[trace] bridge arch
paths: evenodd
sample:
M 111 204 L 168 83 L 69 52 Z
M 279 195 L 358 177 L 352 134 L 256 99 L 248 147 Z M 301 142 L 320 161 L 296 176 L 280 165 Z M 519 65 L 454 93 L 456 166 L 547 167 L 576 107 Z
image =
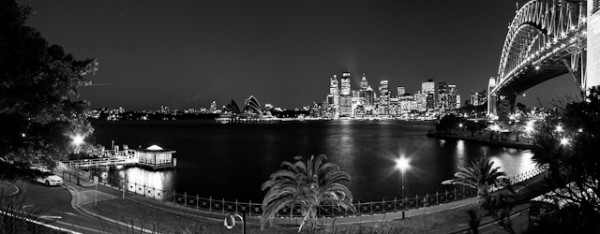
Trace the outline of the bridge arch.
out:
M 488 88 L 488 111 L 500 117 L 507 117 L 514 109 L 515 96 L 544 81 L 566 73 L 571 73 L 575 81 L 585 90 L 585 58 L 587 20 L 587 6 L 585 0 L 532 0 L 521 7 L 509 25 L 507 35 L 504 42 L 498 69 L 498 76 L 490 81 Z

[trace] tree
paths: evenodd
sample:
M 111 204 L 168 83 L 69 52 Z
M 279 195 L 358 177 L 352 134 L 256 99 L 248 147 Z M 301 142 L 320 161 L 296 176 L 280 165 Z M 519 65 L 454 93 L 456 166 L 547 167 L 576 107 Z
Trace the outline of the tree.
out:
M 466 121 L 465 124 L 466 129 L 471 132 L 471 137 L 474 137 L 475 133 L 475 132 L 480 131 L 486 128 L 487 128 L 487 123 L 486 123 L 482 121 Z
M 487 158 L 481 156 L 480 158 L 472 162 L 467 166 L 459 166 L 459 171 L 454 174 L 455 178 L 442 182 L 444 184 L 448 184 L 461 185 L 476 189 L 478 190 L 477 194 L 479 198 L 483 198 L 487 196 L 492 186 L 504 185 L 508 183 L 505 172 L 500 171 L 500 167 L 494 167 L 494 163 Z
M 547 195 L 550 199 L 563 201 L 565 209 L 570 209 L 562 213 L 579 214 L 580 222 L 567 222 L 559 224 L 570 228 L 563 229 L 581 233 L 592 233 L 600 231 L 600 224 L 596 222 L 600 214 L 600 158 L 597 150 L 600 143 L 600 89 L 596 87 L 590 90 L 587 100 L 568 103 L 563 107 L 558 106 L 553 109 L 544 121 L 539 121 L 535 128 L 534 139 L 533 160 L 539 165 L 549 165 L 549 175 L 547 181 L 550 185 L 559 189 Z
M 436 132 L 446 134 L 453 131 L 458 128 L 460 121 L 461 123 L 461 118 L 460 118 L 453 114 L 449 114 L 442 117 L 442 119 L 436 125 Z
M 56 160 L 64 159 L 72 149 L 71 142 L 71 136 L 76 135 L 87 136 L 93 132 L 93 128 L 85 118 L 83 112 L 88 105 L 87 101 L 78 101 L 78 87 L 88 81 L 84 79 L 84 75 L 95 72 L 98 64 L 94 59 L 76 60 L 73 55 L 66 53 L 62 47 L 57 45 L 51 45 L 42 37 L 38 31 L 26 25 L 27 18 L 31 12 L 31 8 L 18 6 L 14 0 L 0 1 L 0 130 L 0 158 L 12 162 L 21 162 L 26 163 L 37 162 L 53 166 Z
M 506 176 L 505 172 L 500 171 L 500 167 L 493 167 L 493 161 L 481 156 L 479 159 L 474 161 L 469 165 L 465 167 L 460 166 L 459 171 L 455 174 L 455 178 L 442 183 L 449 184 L 462 185 L 473 188 L 478 190 L 477 194 L 482 208 L 487 212 L 486 216 L 490 216 L 509 233 L 514 233 L 510 216 L 515 204 L 514 192 L 509 179 Z M 508 189 L 508 192 L 499 192 L 492 194 L 489 192 L 492 186 L 502 186 Z M 477 221 L 473 212 L 468 213 L 468 221 L 471 228 L 476 227 L 473 222 Z
M 261 219 L 261 228 L 263 228 L 266 221 L 271 221 L 280 210 L 286 207 L 292 209 L 299 204 L 303 220 L 299 228 L 299 232 L 306 225 L 309 231 L 316 228 L 317 209 L 322 205 L 327 205 L 338 206 L 351 211 L 355 213 L 355 209 L 352 203 L 352 194 L 348 187 L 352 178 L 347 172 L 343 171 L 335 164 L 327 161 L 326 155 L 320 155 L 317 157 L 312 156 L 307 161 L 300 156 L 294 158 L 295 162 L 284 161 L 281 165 L 282 169 L 270 175 L 270 179 L 263 183 L 262 190 L 268 190 L 264 197 L 262 204 L 263 212 Z
M 475 234 L 479 234 L 479 228 L 482 217 L 479 212 L 477 208 L 472 208 L 465 211 L 466 215 L 466 219 L 469 226 L 470 232 L 470 233 Z

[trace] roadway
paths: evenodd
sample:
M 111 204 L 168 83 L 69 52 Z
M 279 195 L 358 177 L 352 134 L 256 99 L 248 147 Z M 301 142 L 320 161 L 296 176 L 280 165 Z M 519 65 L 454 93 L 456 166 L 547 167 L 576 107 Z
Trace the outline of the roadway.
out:
M 23 204 L 23 211 L 39 211 L 42 219 L 40 221 L 59 228 L 64 231 L 75 233 L 92 233 L 96 234 L 105 233 L 119 233 L 130 232 L 131 230 L 120 225 L 103 220 L 87 214 L 72 203 L 72 193 L 68 190 L 66 186 L 52 187 L 47 187 L 40 184 L 23 181 L 17 181 L 16 184 L 19 188 L 21 192 L 16 196 Z M 88 189 L 91 192 L 95 192 L 91 189 Z

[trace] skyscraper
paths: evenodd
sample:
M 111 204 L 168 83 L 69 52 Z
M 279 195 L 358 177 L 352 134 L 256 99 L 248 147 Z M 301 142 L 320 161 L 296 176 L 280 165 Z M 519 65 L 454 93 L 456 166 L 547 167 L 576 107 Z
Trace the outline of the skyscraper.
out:
M 360 84 L 360 91 L 364 92 L 369 87 L 368 82 L 366 78 L 366 76 L 363 72 L 363 76 Z
M 380 94 L 379 105 L 378 112 L 379 114 L 388 115 L 389 113 L 389 103 L 390 105 L 389 88 L 388 90 L 389 85 L 388 80 L 382 80 L 381 79 L 379 88 Z
M 425 96 L 426 100 L 426 107 L 427 109 L 431 109 L 435 108 L 435 84 L 432 78 L 427 80 L 428 81 L 422 82 L 422 87 L 421 91 L 424 96 Z
M 348 117 L 352 115 L 352 106 L 351 85 L 351 78 L 350 73 L 346 71 L 342 73 L 341 83 L 340 102 L 340 116 L 348 116 Z
M 375 104 L 375 94 L 372 88 L 369 86 L 367 88 L 364 93 L 364 104 L 365 110 L 367 113 L 368 114 L 373 114 L 372 111 L 373 111 L 373 107 Z
M 210 113 L 216 113 L 217 111 L 217 106 L 216 101 L 214 101 L 211 103 L 210 110 L 209 109 Z
M 397 97 L 400 97 L 405 95 L 406 91 L 405 87 L 403 86 L 397 86 Z
M 455 84 L 452 84 L 448 85 L 448 109 L 451 110 L 457 109 L 457 107 L 456 106 L 458 93 L 457 88 Z
M 449 108 L 448 99 L 448 87 L 447 83 L 442 81 L 443 82 L 438 82 L 437 95 L 437 106 L 436 104 L 437 109 L 441 109 L 446 110 Z
M 351 86 L 350 73 L 348 72 L 344 72 L 342 73 L 341 84 L 341 95 L 351 95 Z
M 330 117 L 335 117 L 339 116 L 340 91 L 339 86 L 338 80 L 336 75 L 332 75 L 334 76 L 330 78 L 330 93 L 327 100 L 328 100 L 329 107 L 330 113 Z

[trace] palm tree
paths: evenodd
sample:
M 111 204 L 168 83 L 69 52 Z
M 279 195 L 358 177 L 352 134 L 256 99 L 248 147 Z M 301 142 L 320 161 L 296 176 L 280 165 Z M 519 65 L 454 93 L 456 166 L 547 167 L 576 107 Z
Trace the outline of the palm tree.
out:
M 348 173 L 340 170 L 339 166 L 327 161 L 326 155 L 320 155 L 317 157 L 311 156 L 308 162 L 300 156 L 294 157 L 295 163 L 284 161 L 281 165 L 281 170 L 271 174 L 269 180 L 263 183 L 262 190 L 268 190 L 264 197 L 262 204 L 263 212 L 261 219 L 261 230 L 267 220 L 271 221 L 280 210 L 286 207 L 292 209 L 299 204 L 303 220 L 298 231 L 301 231 L 305 224 L 309 230 L 316 228 L 317 209 L 322 205 L 329 205 L 338 206 L 350 211 L 355 212 L 355 208 L 352 204 L 352 195 L 348 187 L 351 179 Z
M 455 178 L 453 179 L 442 182 L 442 184 L 448 184 L 461 185 L 476 189 L 478 190 L 477 194 L 480 199 L 486 197 L 491 186 L 496 186 L 502 184 L 508 184 L 508 179 L 505 172 L 500 171 L 500 167 L 494 167 L 494 163 L 487 158 L 482 157 L 477 160 L 473 161 L 467 167 L 459 166 L 459 171 L 454 174 Z

